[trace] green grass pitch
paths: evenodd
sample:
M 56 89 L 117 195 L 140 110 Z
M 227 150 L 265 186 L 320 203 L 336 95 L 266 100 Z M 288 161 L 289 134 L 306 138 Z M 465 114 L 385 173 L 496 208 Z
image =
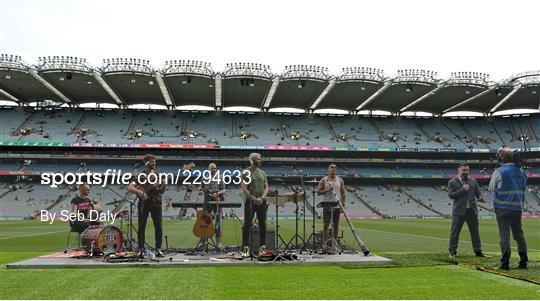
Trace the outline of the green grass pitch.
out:
M 446 254 L 450 224 L 450 220 L 373 220 L 353 222 L 373 253 L 393 259 L 396 265 L 387 267 L 359 268 L 336 266 L 275 265 L 269 266 L 246 267 L 140 268 L 94 269 L 6 270 L 5 264 L 64 249 L 67 234 L 65 223 L 50 224 L 33 221 L 0 222 L 0 299 L 540 299 L 540 285 L 467 268 L 449 262 Z M 495 266 L 499 257 L 498 234 L 495 220 L 483 219 L 480 225 L 483 250 L 493 258 L 476 258 L 472 252 L 469 234 L 465 225 L 462 231 L 458 253 L 458 262 Z M 517 277 L 540 281 L 540 220 L 524 220 L 524 228 L 529 248 L 530 270 L 511 270 L 510 274 Z M 170 247 L 192 247 L 196 241 L 192 234 L 193 221 L 165 221 L 165 233 L 168 237 Z M 226 245 L 237 245 L 240 239 L 240 225 L 228 219 L 224 227 L 224 241 Z M 294 221 L 282 221 L 279 226 L 285 239 L 293 234 Z M 354 245 L 348 228 L 342 223 L 345 234 L 344 240 L 347 245 Z M 516 248 L 510 266 L 517 266 Z M 149 241 L 153 242 L 152 229 L 148 229 Z

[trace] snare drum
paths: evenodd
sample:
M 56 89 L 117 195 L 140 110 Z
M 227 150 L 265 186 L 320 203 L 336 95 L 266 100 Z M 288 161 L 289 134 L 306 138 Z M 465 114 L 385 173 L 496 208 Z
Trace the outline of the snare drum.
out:
M 108 254 L 118 252 L 121 248 L 124 240 L 122 231 L 118 228 L 114 226 L 110 226 L 104 227 L 100 225 L 88 227 L 81 235 L 81 245 L 87 252 Z

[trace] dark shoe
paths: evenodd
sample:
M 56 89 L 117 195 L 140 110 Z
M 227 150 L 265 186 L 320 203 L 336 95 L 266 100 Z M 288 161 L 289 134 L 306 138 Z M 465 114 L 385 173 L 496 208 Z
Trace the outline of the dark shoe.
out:
M 142 259 L 144 258 L 144 250 L 143 252 L 142 250 L 138 252 L 137 257 L 137 258 Z
M 503 265 L 500 266 L 492 268 L 495 270 L 510 270 L 509 266 Z
M 155 257 L 164 257 L 164 254 L 161 249 L 156 249 L 155 255 L 157 256 Z
M 482 252 L 478 252 L 480 253 L 475 253 L 475 256 L 478 257 L 491 258 L 491 256 L 486 255 Z
M 448 257 L 450 260 L 451 261 L 454 263 L 457 262 L 456 254 L 449 254 Z
M 517 268 L 520 269 L 528 269 L 528 267 L 526 263 L 524 264 L 519 264 Z

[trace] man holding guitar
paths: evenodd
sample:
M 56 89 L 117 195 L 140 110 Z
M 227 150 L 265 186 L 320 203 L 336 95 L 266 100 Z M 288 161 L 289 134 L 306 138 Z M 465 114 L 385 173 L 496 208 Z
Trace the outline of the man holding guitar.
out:
M 149 179 L 154 177 L 158 178 L 158 174 L 156 170 L 156 156 L 149 154 L 144 156 L 143 161 L 144 167 L 143 176 L 139 176 L 139 174 L 134 174 L 134 179 L 128 187 L 128 191 L 137 195 L 139 199 L 138 210 L 138 235 L 139 257 L 143 256 L 145 245 L 145 232 L 147 220 L 149 215 L 151 216 L 155 231 L 155 239 L 156 257 L 164 257 L 163 253 L 161 249 L 163 232 L 162 223 L 162 206 L 161 199 L 166 187 L 166 179 L 158 179 L 157 184 L 149 184 Z M 153 174 L 150 178 L 149 176 Z
M 208 184 L 202 183 L 201 189 L 204 195 L 204 199 L 205 209 L 208 214 L 213 212 L 215 221 L 215 231 L 216 243 L 219 248 L 223 248 L 221 244 L 221 237 L 222 231 L 221 227 L 222 211 L 218 204 L 224 200 L 227 193 L 225 185 L 223 181 L 215 181 L 211 180 Z M 210 172 L 211 179 L 213 179 L 218 169 L 216 163 L 209 163 L 208 169 Z

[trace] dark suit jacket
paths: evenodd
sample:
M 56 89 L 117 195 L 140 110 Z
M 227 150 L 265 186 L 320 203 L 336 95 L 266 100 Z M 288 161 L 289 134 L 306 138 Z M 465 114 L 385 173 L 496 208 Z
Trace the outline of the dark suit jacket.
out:
M 467 204 L 467 200 L 470 200 L 472 208 L 477 215 L 478 211 L 475 200 L 481 197 L 481 192 L 479 186 L 477 182 L 474 178 L 468 177 L 469 190 L 467 191 L 463 190 L 463 185 L 459 177 L 455 177 L 448 182 L 448 195 L 453 201 L 453 205 L 452 216 L 460 216 L 466 214 Z

